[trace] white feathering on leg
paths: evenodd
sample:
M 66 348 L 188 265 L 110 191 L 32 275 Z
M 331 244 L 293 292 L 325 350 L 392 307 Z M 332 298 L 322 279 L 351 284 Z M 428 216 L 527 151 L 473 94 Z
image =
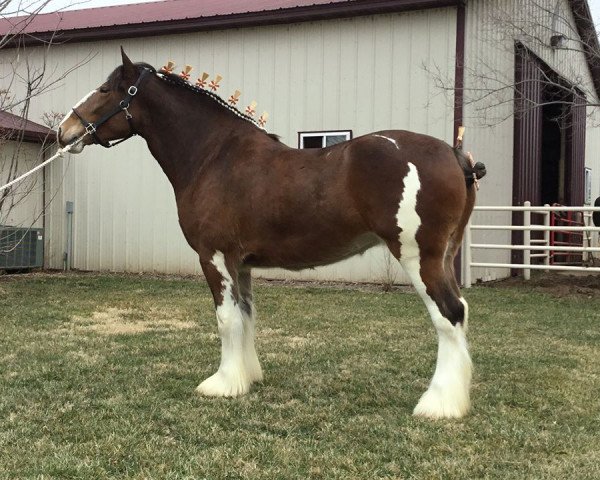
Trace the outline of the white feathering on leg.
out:
M 409 170 L 404 180 L 404 188 L 396 218 L 401 231 L 399 237 L 401 248 L 400 262 L 426 306 L 438 335 L 438 352 L 435 372 L 428 389 L 422 396 L 414 410 L 414 414 L 430 418 L 450 418 L 461 417 L 466 414 L 470 407 L 469 389 L 470 389 L 472 365 L 468 350 L 464 328 L 459 324 L 453 326 L 451 322 L 443 316 L 436 303 L 428 294 L 420 273 L 420 251 L 416 236 L 418 230 L 421 225 L 421 219 L 416 209 L 420 182 L 416 166 L 409 162 Z M 466 302 L 461 296 L 461 301 L 465 306 L 465 327 L 469 310 Z
M 219 368 L 216 373 L 201 383 L 196 390 L 203 395 L 214 396 L 236 396 L 244 394 L 249 391 L 251 380 L 245 367 L 245 332 L 243 315 L 239 306 L 233 296 L 233 280 L 225 265 L 224 255 L 217 250 L 211 261 L 222 277 L 222 295 L 223 299 L 221 305 L 217 306 L 216 312 L 221 340 L 221 360 Z
M 247 374 L 251 382 L 259 381 L 263 381 L 263 373 L 256 351 L 254 342 L 255 338 L 256 310 L 252 304 L 250 316 L 246 312 L 242 312 L 244 323 L 244 361 L 246 368 Z

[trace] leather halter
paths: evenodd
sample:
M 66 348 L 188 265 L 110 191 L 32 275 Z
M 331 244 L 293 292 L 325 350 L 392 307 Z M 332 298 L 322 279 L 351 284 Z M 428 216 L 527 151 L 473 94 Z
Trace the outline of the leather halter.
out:
M 88 122 L 79 114 L 75 108 L 72 109 L 73 112 L 83 125 L 86 133 L 92 136 L 94 143 L 99 144 L 106 148 L 114 146 L 128 139 L 137 134 L 131 122 L 133 118 L 128 109 L 132 100 L 138 92 L 138 87 L 145 76 L 152 72 L 150 69 L 144 68 L 134 85 L 130 86 L 124 99 L 119 102 L 118 106 L 95 122 Z M 130 131 L 129 135 L 112 143 L 101 139 L 97 133 L 97 129 L 121 111 L 124 112 L 127 121 L 129 125 Z

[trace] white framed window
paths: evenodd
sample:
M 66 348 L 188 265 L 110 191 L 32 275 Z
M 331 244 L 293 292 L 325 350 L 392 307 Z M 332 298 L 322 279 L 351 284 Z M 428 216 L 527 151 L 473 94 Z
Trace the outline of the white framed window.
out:
M 322 148 L 327 147 L 341 143 L 352 138 L 352 130 L 340 130 L 338 131 L 318 131 L 298 132 L 298 148 L 302 149 L 311 148 Z

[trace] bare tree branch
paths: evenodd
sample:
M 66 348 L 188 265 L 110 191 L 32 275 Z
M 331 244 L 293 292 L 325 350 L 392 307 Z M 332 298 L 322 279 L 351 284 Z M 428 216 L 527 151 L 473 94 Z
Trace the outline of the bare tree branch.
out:
M 595 85 L 578 67 L 584 62 L 600 62 L 600 53 L 597 38 L 582 38 L 573 16 L 578 13 L 565 8 L 562 2 L 537 0 L 526 4 L 533 8 L 523 15 L 524 8 L 513 1 L 504 9 L 500 1 L 487 19 L 483 19 L 474 33 L 474 42 L 485 45 L 484 49 L 473 51 L 468 57 L 468 64 L 464 65 L 465 84 L 462 90 L 464 105 L 469 106 L 470 118 L 482 125 L 493 126 L 546 105 L 563 105 L 562 114 L 558 120 L 567 121 L 571 108 L 600 107 Z M 516 80 L 514 70 L 506 71 L 506 65 L 511 64 L 515 56 L 515 50 L 521 44 L 522 54 L 531 56 L 531 64 L 536 66 L 536 74 L 523 81 Z M 437 87 L 449 96 L 456 92 L 454 78 L 443 74 L 439 66 L 425 68 Z M 543 92 L 553 92 L 546 100 L 533 102 L 523 97 L 522 92 L 527 91 L 530 82 L 535 82 Z M 551 47 L 552 36 L 560 38 L 561 46 Z M 553 58 L 551 70 L 540 57 Z M 595 108 L 588 108 L 588 115 L 593 117 Z

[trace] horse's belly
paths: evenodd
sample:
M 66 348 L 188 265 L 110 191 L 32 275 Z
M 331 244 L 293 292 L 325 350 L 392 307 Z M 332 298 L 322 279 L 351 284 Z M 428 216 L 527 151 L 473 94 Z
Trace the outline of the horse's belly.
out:
M 289 246 L 284 241 L 275 251 L 265 254 L 250 255 L 245 259 L 245 264 L 252 267 L 265 268 L 277 267 L 292 270 L 300 270 L 334 263 L 364 252 L 368 249 L 382 243 L 382 239 L 374 233 L 365 233 L 345 242 L 328 241 L 327 239 L 316 240 L 312 242 L 303 242 L 299 244 L 293 242 Z

